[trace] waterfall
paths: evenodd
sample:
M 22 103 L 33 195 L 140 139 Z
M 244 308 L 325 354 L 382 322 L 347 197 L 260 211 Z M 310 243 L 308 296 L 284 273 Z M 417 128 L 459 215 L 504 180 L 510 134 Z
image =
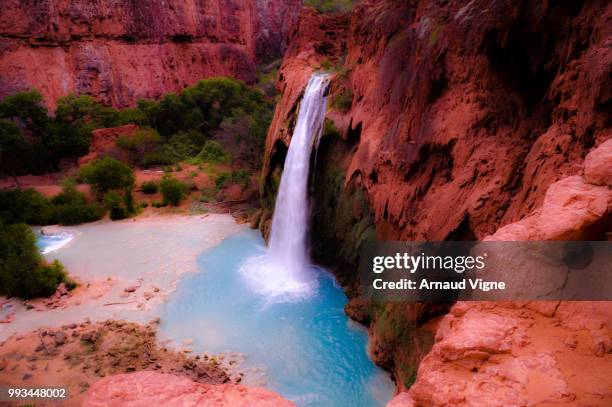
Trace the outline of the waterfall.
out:
M 257 290 L 271 297 L 290 297 L 308 295 L 316 285 L 309 271 L 309 259 L 307 247 L 308 211 L 307 186 L 311 153 L 313 145 L 321 134 L 323 126 L 327 100 L 327 88 L 329 84 L 329 75 L 316 73 L 310 79 L 301 102 L 297 120 L 286 158 L 275 207 L 269 247 L 265 255 L 249 261 L 243 268 L 243 273 Z
M 275 208 L 269 248 L 269 254 L 277 259 L 286 267 L 289 274 L 298 275 L 305 267 L 308 260 L 306 244 L 308 202 L 307 201 L 307 185 L 313 140 L 317 138 L 322 129 L 326 107 L 326 90 L 328 83 L 328 77 L 321 74 L 315 74 L 311 78 L 307 87 L 301 104 L 295 129 L 287 154 Z

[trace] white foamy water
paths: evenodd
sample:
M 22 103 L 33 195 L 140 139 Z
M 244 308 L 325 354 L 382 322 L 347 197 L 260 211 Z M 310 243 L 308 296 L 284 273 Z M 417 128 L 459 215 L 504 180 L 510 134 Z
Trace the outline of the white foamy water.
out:
M 269 248 L 264 256 L 248 260 L 243 267 L 243 273 L 256 290 L 271 298 L 299 298 L 310 295 L 316 287 L 316 281 L 309 270 L 309 259 L 306 240 L 308 223 L 308 209 L 307 186 L 311 153 L 313 144 L 321 134 L 327 105 L 327 90 L 329 83 L 329 75 L 316 73 L 310 79 L 300 106 L 297 122 L 290 144 L 277 197 L 271 232 Z
M 65 246 L 73 240 L 76 234 L 66 231 L 53 231 L 49 234 L 43 233 L 42 229 L 38 232 L 39 236 L 37 243 L 42 254 L 47 254 L 55 251 Z

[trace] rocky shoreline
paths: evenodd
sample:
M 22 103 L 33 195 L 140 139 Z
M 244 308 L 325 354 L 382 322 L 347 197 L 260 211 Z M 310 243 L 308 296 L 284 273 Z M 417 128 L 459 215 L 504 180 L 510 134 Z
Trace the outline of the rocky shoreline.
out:
M 222 357 L 210 355 L 193 355 L 189 349 L 178 351 L 167 348 L 158 342 L 156 336 L 159 318 L 145 325 L 116 320 L 94 323 L 87 321 L 78 324 L 74 323 L 51 329 L 41 329 L 22 335 L 14 335 L 0 344 L 0 382 L 10 385 L 29 386 L 68 386 L 71 404 L 79 404 L 90 386 L 98 380 L 107 376 L 139 371 L 152 371 L 182 376 L 198 383 L 210 384 L 239 383 L 242 379 L 242 373 L 228 370 L 223 364 L 232 365 L 232 360 L 221 361 Z

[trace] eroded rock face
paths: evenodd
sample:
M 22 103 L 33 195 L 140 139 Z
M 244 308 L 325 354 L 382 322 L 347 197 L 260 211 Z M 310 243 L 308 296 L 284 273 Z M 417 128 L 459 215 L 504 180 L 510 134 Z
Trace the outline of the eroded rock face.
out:
M 543 404 L 558 405 L 607 405 L 612 403 L 612 381 L 610 370 L 612 363 L 612 302 L 568 302 L 550 301 L 546 302 L 457 302 L 439 324 L 433 348 L 420 364 L 416 381 L 407 394 L 399 396 L 389 405 L 395 407 L 463 405 L 496 406 L 522 406 Z M 592 185 L 588 182 L 600 182 L 598 177 L 586 177 L 588 166 L 592 175 L 604 173 L 612 161 L 606 142 L 589 153 L 585 166 L 585 177 L 572 176 L 552 184 L 546 192 L 543 205 L 532 215 L 519 222 L 503 227 L 485 241 L 557 240 L 588 239 L 610 229 L 610 215 L 612 211 L 612 190 L 607 186 Z
M 612 139 L 610 139 L 601 144 L 599 148 L 595 149 L 588 154 L 585 160 L 584 178 L 588 182 L 595 185 L 608 186 L 612 186 Z
M 106 103 L 121 107 L 133 105 L 138 98 L 156 98 L 168 92 L 177 91 L 206 77 L 217 76 L 231 76 L 250 82 L 255 80 L 256 62 L 277 57 L 284 51 L 286 36 L 300 9 L 301 0 L 255 0 L 175 1 L 156 1 L 136 2 L 125 0 L 115 1 L 105 0 L 98 2 L 54 0 L 33 3 L 14 0 L 0 0 L 0 98 L 17 91 L 35 88 L 41 91 L 48 105 L 53 108 L 58 97 L 71 93 L 92 95 Z
M 126 154 L 117 147 L 116 142 L 121 137 L 131 137 L 136 135 L 140 130 L 139 126 L 133 124 L 129 124 L 117 127 L 97 129 L 92 132 L 92 140 L 89 153 L 78 160 L 79 165 L 83 165 L 102 157 L 108 155 L 123 159 L 127 159 Z
M 136 373 L 109 376 L 98 381 L 90 388 L 82 405 L 84 407 L 100 407 L 119 406 L 146 407 L 162 405 L 189 407 L 249 407 L 253 406 L 264 407 L 293 407 L 293 403 L 267 390 L 239 385 L 230 384 L 212 385 L 197 383 L 185 378 L 169 374 L 163 374 L 145 371 Z
M 339 168 L 343 173 L 345 190 L 352 186 L 365 192 L 379 238 L 408 240 L 481 239 L 504 225 L 520 220 L 542 205 L 547 186 L 570 175 L 580 175 L 586 153 L 612 137 L 609 125 L 609 82 L 612 69 L 612 49 L 607 45 L 611 34 L 612 5 L 599 0 L 581 4 L 500 1 L 493 3 L 478 0 L 441 5 L 432 1 L 363 0 L 353 11 L 344 36 L 327 29 L 346 16 L 329 23 L 304 13 L 298 24 L 300 35 L 293 35 L 284 61 L 279 86 L 284 95 L 268 137 L 266 174 L 279 167 L 274 157 L 288 140 L 297 102 L 311 72 L 326 61 L 345 61 L 332 87 L 331 103 L 342 94 L 346 109 L 335 107 L 330 114 L 350 151 Z M 587 169 L 587 177 L 606 177 L 607 173 L 595 174 Z M 320 44 L 343 44 L 347 46 L 325 47 Z
M 320 263 L 332 265 L 351 298 L 360 296 L 354 262 L 361 242 L 375 235 L 381 240 L 514 240 L 605 239 L 610 228 L 609 145 L 612 134 L 610 127 L 610 78 L 612 70 L 611 27 L 612 5 L 605 1 L 590 1 L 581 3 L 489 1 L 452 2 L 381 0 L 364 0 L 355 7 L 346 24 L 346 16 L 324 17 L 304 12 L 291 39 L 278 79 L 282 97 L 266 142 L 264 202 L 274 195 L 274 181 L 282 167 L 301 93 L 313 71 L 331 66 L 337 74 L 331 86 L 329 117 L 340 133 L 328 132 L 320 143 L 314 177 L 312 238 L 314 255 Z M 534 401 L 556 403 L 599 403 L 607 397 L 604 365 L 592 348 L 605 358 L 609 333 L 555 329 L 566 324 L 567 315 L 558 313 L 566 304 L 508 304 L 492 309 L 485 303 L 461 316 L 454 311 L 438 321 L 448 334 L 431 341 L 419 333 L 428 320 L 445 312 L 425 306 L 389 304 L 376 309 L 353 299 L 348 311 L 370 324 L 374 361 L 395 373 L 399 389 L 415 388 L 394 403 L 423 405 L 524 405 Z M 573 379 L 569 361 L 556 355 L 575 345 L 578 350 L 567 353 L 587 366 L 596 366 L 585 381 Z M 543 342 L 549 333 L 564 338 L 548 345 Z M 426 353 L 415 384 L 413 368 Z M 573 309 L 581 314 L 592 305 L 580 303 Z M 601 309 L 593 314 L 600 323 L 607 311 Z M 542 391 L 532 388 L 542 375 Z M 525 375 L 535 375 L 535 380 L 524 381 Z

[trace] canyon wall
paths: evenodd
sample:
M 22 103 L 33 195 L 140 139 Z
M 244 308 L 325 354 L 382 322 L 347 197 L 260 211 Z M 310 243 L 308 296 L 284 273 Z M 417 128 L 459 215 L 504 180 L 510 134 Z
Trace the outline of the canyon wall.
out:
M 0 98 L 19 91 L 35 88 L 41 91 L 47 104 L 53 109 L 56 99 L 69 93 L 87 94 L 116 107 L 132 106 L 138 98 L 156 98 L 166 93 L 177 91 L 206 77 L 228 75 L 250 82 L 256 81 L 256 64 L 278 58 L 284 50 L 286 36 L 300 9 L 301 0 L 241 0 L 135 1 L 123 0 L 77 1 L 55 0 L 34 1 L 0 0 Z
M 604 239 L 611 228 L 612 203 L 609 195 L 600 196 L 595 208 L 579 197 L 590 196 L 589 182 L 578 182 L 585 173 L 585 157 L 612 137 L 610 84 L 612 77 L 612 6 L 606 1 L 565 2 L 513 1 L 438 1 L 362 0 L 349 15 L 320 15 L 305 9 L 291 36 L 277 85 L 283 94 L 267 139 L 262 186 L 264 213 L 257 224 L 267 233 L 276 190 L 300 98 L 310 74 L 316 70 L 329 70 L 336 74 L 330 90 L 329 122 L 313 161 L 312 182 L 313 218 L 311 228 L 314 258 L 332 267 L 351 299 L 346 311 L 353 317 L 370 325 L 373 358 L 382 366 L 393 372 L 401 390 L 421 381 L 420 391 L 436 389 L 435 381 L 420 380 L 432 369 L 415 372 L 420 359 L 441 341 L 438 327 L 450 318 L 447 305 L 372 304 L 360 299 L 355 267 L 361 243 L 373 238 L 392 240 L 479 240 L 493 235 L 504 226 L 527 228 L 548 203 L 562 208 L 578 202 L 581 210 L 596 218 L 556 236 L 531 228 L 534 234 L 515 236 L 511 239 Z M 419 399 L 419 405 L 441 405 L 450 400 L 435 401 L 427 393 Z M 566 198 L 546 202 L 549 189 Z M 555 229 L 555 221 L 549 218 L 548 231 Z M 458 387 L 447 394 L 463 391 Z

